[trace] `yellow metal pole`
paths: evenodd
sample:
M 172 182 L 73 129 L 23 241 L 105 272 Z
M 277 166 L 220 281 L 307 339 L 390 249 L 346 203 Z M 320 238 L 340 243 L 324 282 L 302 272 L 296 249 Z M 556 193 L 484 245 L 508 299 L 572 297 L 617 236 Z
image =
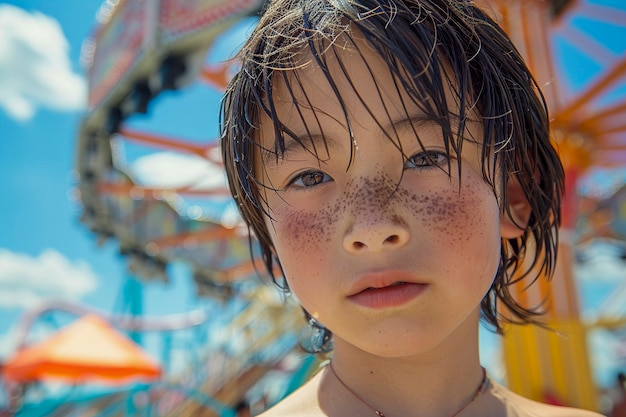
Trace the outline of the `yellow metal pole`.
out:
M 563 206 L 564 223 L 560 231 L 559 253 L 556 272 L 551 283 L 547 286 L 547 279 L 543 277 L 528 289 L 526 281 L 516 284 L 515 293 L 520 295 L 520 299 L 526 300 L 527 306 L 543 306 L 546 311 L 544 318 L 546 329 L 536 326 L 508 326 L 503 342 L 503 352 L 510 388 L 522 395 L 540 401 L 550 401 L 565 405 L 598 411 L 597 394 L 591 371 L 585 326 L 581 321 L 576 287 L 572 272 L 573 258 L 573 243 L 571 239 L 573 227 L 574 205 L 571 199 L 575 198 L 576 171 L 571 168 L 567 170 L 566 194 Z
M 528 289 L 528 282 L 519 282 L 513 290 L 520 302 L 529 306 L 542 306 L 547 311 L 544 317 L 547 329 L 536 326 L 508 326 L 503 341 L 503 352 L 509 387 L 520 394 L 539 401 L 546 401 L 598 411 L 597 392 L 593 382 L 588 353 L 586 331 L 581 321 L 576 287 L 573 277 L 573 241 L 577 173 L 589 158 L 582 148 L 578 149 L 577 144 L 585 144 L 572 134 L 559 137 L 559 147 L 566 170 L 566 193 L 563 206 L 563 221 L 556 272 L 550 284 L 544 276 Z M 551 111 L 565 106 L 558 92 L 549 37 L 551 19 L 550 2 L 537 0 L 477 0 L 483 3 L 505 29 L 525 58 L 544 94 Z

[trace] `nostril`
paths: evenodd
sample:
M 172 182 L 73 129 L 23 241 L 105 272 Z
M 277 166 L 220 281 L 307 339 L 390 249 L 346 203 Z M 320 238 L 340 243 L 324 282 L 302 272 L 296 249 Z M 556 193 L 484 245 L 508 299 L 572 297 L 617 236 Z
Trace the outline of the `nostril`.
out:
M 365 248 L 366 246 L 365 244 L 359 241 L 355 241 L 354 243 L 353 241 L 353 247 L 355 250 L 359 250 Z
M 398 243 L 400 239 L 399 236 L 394 234 L 386 238 L 384 242 L 386 244 L 394 244 Z
M 353 254 L 361 254 L 386 250 L 392 250 L 399 249 L 409 242 L 410 238 L 408 227 L 402 224 L 398 225 L 394 224 L 370 225 L 363 226 L 357 229 L 351 229 L 346 232 L 343 241 L 343 246 L 346 251 Z

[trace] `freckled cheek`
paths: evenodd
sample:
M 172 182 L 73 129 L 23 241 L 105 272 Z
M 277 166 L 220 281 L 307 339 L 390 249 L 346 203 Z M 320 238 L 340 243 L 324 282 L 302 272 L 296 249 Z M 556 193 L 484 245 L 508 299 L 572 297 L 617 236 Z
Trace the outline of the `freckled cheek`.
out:
M 494 227 L 499 220 L 497 205 L 495 198 L 486 184 L 472 179 L 464 180 L 463 186 L 460 193 L 456 185 L 446 189 L 439 188 L 430 192 L 423 192 L 418 195 L 408 196 L 406 192 L 403 197 L 404 201 L 419 223 L 425 230 L 431 233 L 432 238 L 444 241 L 449 245 L 458 246 L 473 241 L 496 237 Z
M 334 232 L 336 228 L 336 224 L 339 214 L 328 209 L 324 209 L 313 211 L 284 209 L 275 216 L 275 220 L 270 227 L 274 227 L 275 240 L 275 244 L 280 253 L 281 261 L 288 261 L 287 259 L 283 259 L 287 253 L 297 257 L 301 255 L 309 257 L 319 254 L 322 248 L 327 248 Z

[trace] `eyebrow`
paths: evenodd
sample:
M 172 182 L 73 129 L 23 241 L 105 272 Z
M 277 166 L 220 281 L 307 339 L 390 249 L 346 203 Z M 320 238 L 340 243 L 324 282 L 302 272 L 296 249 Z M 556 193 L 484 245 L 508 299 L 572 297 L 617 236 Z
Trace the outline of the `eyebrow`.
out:
M 324 149 L 335 147 L 337 142 L 333 137 L 320 134 L 313 134 L 305 133 L 303 134 L 285 135 L 282 154 L 266 148 L 261 148 L 261 153 L 263 165 L 266 166 L 271 162 L 275 162 L 276 158 L 283 158 L 295 149 L 301 149 L 313 153 L 312 149 L 318 149 L 318 145 L 322 145 Z M 441 125 L 435 118 L 422 114 L 415 114 L 406 117 L 391 121 L 388 124 L 377 129 L 376 136 L 387 139 L 390 135 L 385 132 L 393 132 L 397 135 L 404 133 L 416 133 L 417 129 L 422 126 L 432 124 Z M 454 115 L 447 115 L 451 121 L 451 125 L 456 125 L 459 119 Z M 306 148 L 304 142 L 307 138 L 312 148 Z M 303 140 L 297 140 L 293 137 L 303 138 Z
M 383 132 L 393 131 L 397 133 L 406 132 L 411 133 L 415 132 L 416 128 L 429 124 L 433 123 L 438 124 L 432 117 L 427 116 L 423 114 L 418 114 L 416 115 L 412 115 L 407 118 L 403 118 L 396 120 L 391 121 L 385 128 L 380 130 Z
M 318 149 L 319 144 L 323 145 L 324 149 L 335 146 L 336 140 L 322 134 L 305 134 L 301 135 L 285 135 L 283 139 L 283 148 L 282 153 L 266 148 L 261 148 L 261 157 L 264 166 L 268 166 L 268 163 L 275 162 L 277 158 L 283 158 L 295 149 L 305 150 L 307 152 L 314 154 L 314 149 Z M 304 141 L 307 141 L 312 145 L 312 149 L 305 147 Z M 304 139 L 299 140 L 295 139 L 294 136 Z M 274 148 L 276 148 L 276 142 L 275 140 Z

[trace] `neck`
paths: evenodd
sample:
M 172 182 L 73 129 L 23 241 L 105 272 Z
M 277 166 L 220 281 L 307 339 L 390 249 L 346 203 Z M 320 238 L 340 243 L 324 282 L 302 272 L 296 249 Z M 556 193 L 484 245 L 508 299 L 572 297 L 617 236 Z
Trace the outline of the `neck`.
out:
M 477 340 L 473 346 L 463 344 L 453 352 L 447 352 L 440 346 L 432 352 L 410 357 L 394 358 L 375 356 L 359 350 L 336 338 L 333 360 L 334 369 L 341 382 L 327 370 L 324 377 L 320 394 L 320 403 L 329 411 L 328 415 L 355 416 L 377 416 L 373 410 L 381 411 L 386 417 L 404 416 L 409 417 L 451 417 L 471 400 L 478 388 L 483 377 L 483 371 L 479 364 Z M 462 411 L 458 416 L 471 415 L 470 408 Z

